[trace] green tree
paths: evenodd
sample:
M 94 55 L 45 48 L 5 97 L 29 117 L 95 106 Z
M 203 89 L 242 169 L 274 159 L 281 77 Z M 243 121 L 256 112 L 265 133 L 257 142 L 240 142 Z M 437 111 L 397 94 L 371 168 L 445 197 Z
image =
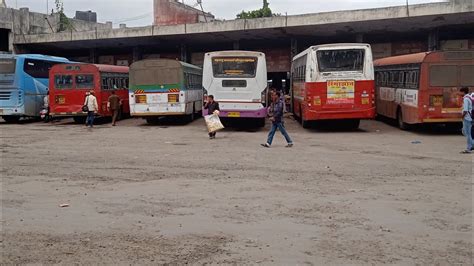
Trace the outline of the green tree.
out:
M 259 18 L 266 17 L 279 16 L 279 14 L 275 14 L 271 12 L 273 11 L 270 9 L 268 0 L 263 0 L 263 6 L 261 9 L 250 11 L 243 11 L 239 14 L 237 14 L 237 18 L 240 19 L 246 19 Z
M 72 30 L 73 28 L 72 24 L 67 16 L 65 15 L 64 10 L 64 5 L 62 1 L 63 0 L 55 0 L 56 12 L 57 13 L 59 14 L 59 21 L 58 28 L 58 32 L 69 30 Z

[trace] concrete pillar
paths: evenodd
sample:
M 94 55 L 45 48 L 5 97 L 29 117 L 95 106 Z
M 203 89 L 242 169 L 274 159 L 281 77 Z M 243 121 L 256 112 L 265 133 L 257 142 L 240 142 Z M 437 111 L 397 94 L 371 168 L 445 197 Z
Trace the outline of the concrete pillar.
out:
M 290 49 L 291 51 L 291 61 L 298 53 L 298 43 L 296 39 L 292 38 L 291 39 L 291 45 L 290 43 L 291 47 Z
M 440 46 L 439 34 L 439 30 L 437 27 L 429 32 L 428 39 L 428 50 L 430 51 L 434 51 L 439 50 Z
M 98 62 L 98 54 L 96 49 L 95 48 L 91 48 L 90 50 L 89 48 L 89 62 L 93 64 L 97 64 Z
M 13 53 L 14 51 L 14 44 L 13 46 L 14 40 L 14 34 L 11 30 L 8 35 L 8 52 Z
M 20 8 L 20 22 L 19 20 L 20 26 L 20 33 L 23 34 L 29 34 L 30 30 L 30 19 L 29 8 Z
M 358 33 L 357 35 L 356 33 L 356 43 L 363 43 L 364 41 L 364 35 L 362 33 Z
M 240 50 L 240 45 L 239 41 L 234 41 L 233 44 L 233 50 Z
M 137 46 L 138 47 L 133 47 L 133 62 L 135 62 L 143 59 L 143 52 L 141 48 Z
M 187 45 L 185 43 L 181 43 L 180 50 L 180 60 L 184 62 L 188 62 L 188 56 Z

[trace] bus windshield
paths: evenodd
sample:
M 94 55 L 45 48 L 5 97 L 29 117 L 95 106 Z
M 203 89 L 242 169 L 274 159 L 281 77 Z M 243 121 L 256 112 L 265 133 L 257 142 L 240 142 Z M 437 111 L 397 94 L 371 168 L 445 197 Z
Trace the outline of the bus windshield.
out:
M 338 50 L 321 50 L 317 51 L 317 57 L 319 69 L 320 72 L 326 72 L 349 71 L 363 71 L 364 63 L 365 51 L 362 49 L 342 49 Z
M 212 59 L 212 65 L 213 69 L 214 77 L 230 78 L 234 77 L 239 78 L 253 78 L 256 76 L 257 62 L 257 58 L 253 57 L 217 57 Z
M 0 59 L 0 74 L 14 74 L 15 72 L 16 60 L 14 59 Z

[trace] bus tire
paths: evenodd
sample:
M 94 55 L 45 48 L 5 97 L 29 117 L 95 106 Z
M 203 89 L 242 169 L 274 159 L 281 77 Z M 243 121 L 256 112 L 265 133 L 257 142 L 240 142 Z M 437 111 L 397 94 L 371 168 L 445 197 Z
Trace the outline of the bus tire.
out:
M 149 117 L 145 118 L 146 122 L 151 125 L 155 125 L 159 123 L 159 118 L 157 117 Z
M 349 130 L 355 130 L 359 129 L 360 125 L 360 119 L 356 119 L 348 121 L 348 126 Z
M 2 117 L 5 121 L 7 123 L 18 123 L 20 119 L 20 116 L 2 116 Z
M 191 114 L 188 115 L 188 120 L 190 123 L 194 121 L 195 119 L 195 112 L 196 114 L 195 109 L 195 104 L 193 104 L 193 106 Z
M 77 124 L 85 124 L 86 118 L 87 117 L 81 116 L 77 116 L 73 117 L 74 122 Z
M 409 125 L 403 121 L 403 114 L 400 108 L 399 108 L 397 112 L 397 123 L 398 127 L 402 130 L 407 130 L 409 129 Z

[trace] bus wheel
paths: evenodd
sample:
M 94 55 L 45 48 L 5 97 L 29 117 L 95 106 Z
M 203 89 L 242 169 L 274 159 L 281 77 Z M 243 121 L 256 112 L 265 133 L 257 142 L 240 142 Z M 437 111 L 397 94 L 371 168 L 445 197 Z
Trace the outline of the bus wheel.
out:
M 350 120 L 348 123 L 348 128 L 351 130 L 357 130 L 359 128 L 360 124 L 360 119 L 353 119 L 355 120 Z
M 397 112 L 397 119 L 398 127 L 402 130 L 408 130 L 409 128 L 408 124 L 403 121 L 403 115 L 401 110 L 399 109 Z
M 81 116 L 77 116 L 73 117 L 74 122 L 77 124 L 85 124 L 86 118 L 87 117 Z
M 20 119 L 20 116 L 3 116 L 2 118 L 6 121 L 4 122 L 11 123 L 18 123 Z
M 147 117 L 146 120 L 147 123 L 152 125 L 160 123 L 159 122 L 159 118 L 157 117 Z

